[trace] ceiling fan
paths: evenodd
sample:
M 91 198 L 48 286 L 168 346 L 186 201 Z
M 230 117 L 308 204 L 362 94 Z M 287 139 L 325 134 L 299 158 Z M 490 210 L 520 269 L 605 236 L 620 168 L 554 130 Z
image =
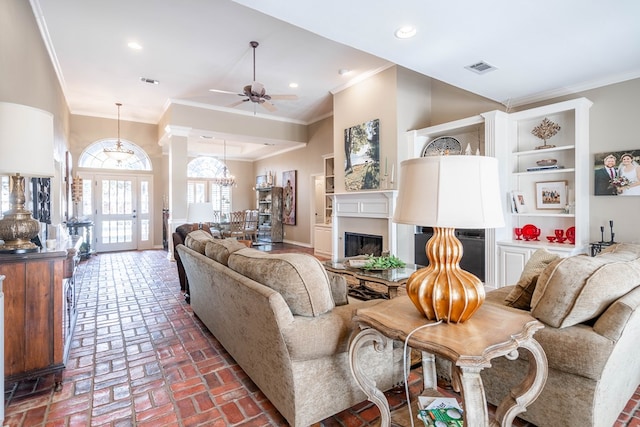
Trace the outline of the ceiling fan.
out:
M 214 89 L 209 89 L 212 92 L 237 95 L 245 98 L 226 106 L 229 107 L 235 107 L 249 101 L 260 105 L 272 113 L 277 110 L 274 104 L 269 101 L 274 100 L 296 100 L 298 99 L 297 95 L 271 95 L 267 94 L 264 85 L 256 80 L 255 63 L 256 65 L 255 54 L 256 49 L 260 44 L 256 41 L 251 41 L 250 45 L 253 49 L 253 82 L 249 85 L 244 86 L 242 93 L 238 93 L 234 92 Z

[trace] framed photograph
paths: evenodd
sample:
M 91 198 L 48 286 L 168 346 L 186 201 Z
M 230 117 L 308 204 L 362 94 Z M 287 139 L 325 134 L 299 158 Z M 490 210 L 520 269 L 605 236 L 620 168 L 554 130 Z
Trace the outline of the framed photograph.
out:
M 256 188 L 266 188 L 267 186 L 267 175 L 258 175 L 260 176 L 256 176 Z
M 523 213 L 527 212 L 527 208 L 528 206 L 525 200 L 524 194 L 522 192 L 518 191 L 514 191 L 512 192 L 514 211 L 517 213 Z
M 599 196 L 640 196 L 640 185 L 636 185 L 640 178 L 640 149 L 630 149 L 632 150 L 600 153 L 594 154 L 594 195 Z
M 567 202 L 567 181 L 548 181 L 546 182 L 538 182 L 535 184 L 536 188 L 536 205 L 537 209 L 564 209 Z
M 283 224 L 290 225 L 296 225 L 296 170 L 284 171 L 282 175 L 283 183 Z

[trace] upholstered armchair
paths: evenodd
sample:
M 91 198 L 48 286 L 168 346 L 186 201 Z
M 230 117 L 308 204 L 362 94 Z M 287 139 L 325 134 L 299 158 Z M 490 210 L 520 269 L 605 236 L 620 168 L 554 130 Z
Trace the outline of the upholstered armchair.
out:
M 189 288 L 188 281 L 183 264 L 181 260 L 178 252 L 176 249 L 178 245 L 183 244 L 187 235 L 192 231 L 197 229 L 201 226 L 197 224 L 188 223 L 178 226 L 172 236 L 173 244 L 174 258 L 176 262 L 179 278 L 180 288 L 184 295 L 187 303 L 190 303 Z M 208 225 L 202 223 L 201 228 L 213 236 L 216 237 Z M 216 232 L 217 236 L 220 236 L 220 232 L 214 229 L 213 231 Z

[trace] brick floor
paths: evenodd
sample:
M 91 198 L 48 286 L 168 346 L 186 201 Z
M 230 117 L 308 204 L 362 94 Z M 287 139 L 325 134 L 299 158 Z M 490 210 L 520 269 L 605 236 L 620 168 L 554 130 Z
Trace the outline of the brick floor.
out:
M 139 426 L 237 426 L 250 427 L 287 425 L 282 417 L 195 316 L 180 293 L 175 264 L 168 261 L 164 250 L 100 254 L 81 264 L 78 273 L 79 299 L 78 318 L 69 359 L 63 377 L 63 390 L 52 392 L 52 378 L 39 378 L 17 384 L 6 384 L 5 426 L 46 427 L 105 426 L 116 427 Z M 345 426 L 368 426 L 378 418 L 378 410 L 370 402 L 364 402 L 320 423 L 314 427 Z M 615 426 L 640 426 L 640 388 L 628 403 Z M 391 404 L 397 406 L 404 404 L 404 395 L 401 389 L 387 393 Z M 419 369 L 411 373 L 410 382 L 413 391 L 419 391 L 420 375 Z M 291 250 L 278 247 L 262 248 L 280 252 Z

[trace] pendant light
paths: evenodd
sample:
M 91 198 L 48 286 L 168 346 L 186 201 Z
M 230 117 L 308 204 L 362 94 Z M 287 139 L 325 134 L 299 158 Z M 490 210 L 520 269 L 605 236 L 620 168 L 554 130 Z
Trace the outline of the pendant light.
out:
M 116 143 L 114 147 L 108 148 L 104 148 L 104 153 L 110 158 L 117 161 L 119 165 L 120 163 L 130 157 L 134 154 L 134 150 L 124 148 L 120 140 L 120 108 L 122 105 L 120 102 L 115 104 L 118 108 L 118 138 Z
M 213 184 L 224 187 L 236 186 L 236 181 L 235 176 L 229 174 L 228 169 L 226 163 L 226 140 L 224 140 L 223 143 L 224 144 L 223 159 L 224 168 L 223 172 L 223 176 L 218 176 L 212 179 Z

